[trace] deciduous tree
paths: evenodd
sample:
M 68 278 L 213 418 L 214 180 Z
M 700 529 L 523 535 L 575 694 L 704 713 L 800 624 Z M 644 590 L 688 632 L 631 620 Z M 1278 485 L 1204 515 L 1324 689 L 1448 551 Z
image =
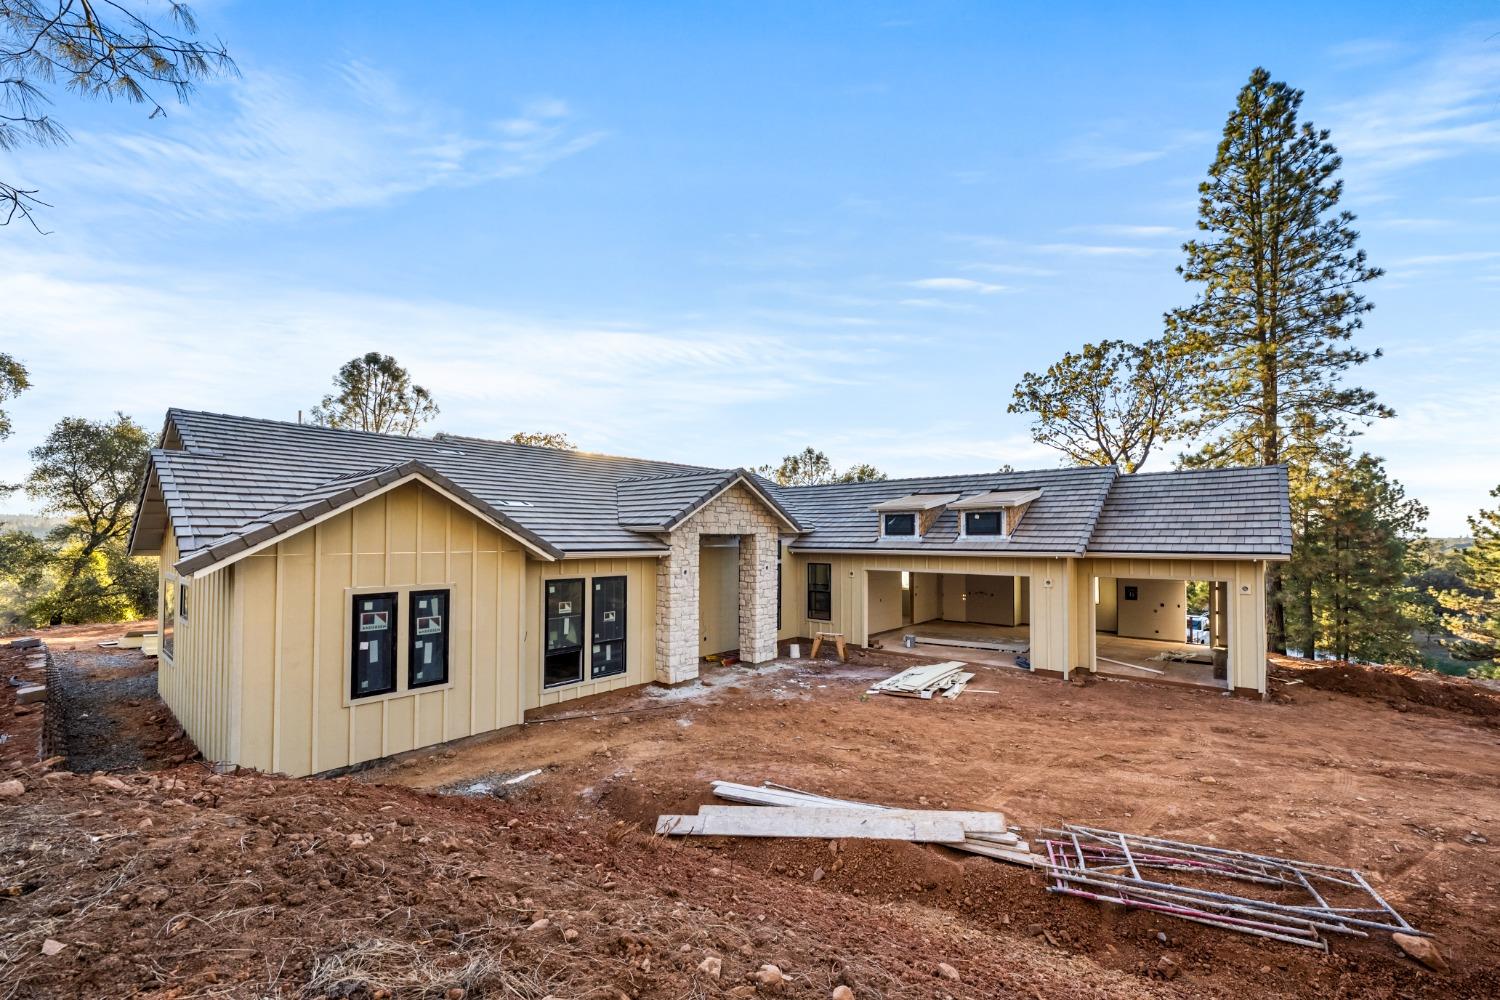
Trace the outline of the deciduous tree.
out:
M 577 450 L 577 446 L 564 432 L 517 432 L 508 439 L 511 443 L 564 450 Z
M 28 494 L 41 502 L 45 511 L 65 517 L 65 523 L 49 534 L 57 565 L 58 583 L 45 617 L 53 621 L 93 619 L 105 598 L 121 597 L 116 603 L 123 609 L 130 601 L 113 588 L 108 547 L 122 543 L 129 529 L 150 445 L 145 429 L 120 413 L 111 421 L 93 421 L 76 417 L 64 418 L 30 454 L 34 466 L 25 483 Z
M 31 386 L 26 368 L 9 354 L 0 353 L 0 404 L 16 397 Z M 0 406 L 0 440 L 9 437 L 12 432 L 12 424 L 9 414 L 4 408 Z
M 343 364 L 333 379 L 335 392 L 325 396 L 311 412 L 313 422 L 324 426 L 410 436 L 439 413 L 439 409 L 428 390 L 412 382 L 410 375 L 392 356 L 373 351 Z
M 201 79 L 237 72 L 222 42 L 206 43 L 194 39 L 199 30 L 190 8 L 181 3 L 127 5 L 113 0 L 0 0 L 0 151 L 27 144 L 60 145 L 70 140 L 68 132 L 47 110 L 58 87 L 88 98 L 120 99 L 149 106 L 151 119 L 167 114 L 156 93 L 169 91 L 178 102 L 185 102 Z M 0 183 L 0 226 L 20 216 L 37 225 L 33 212 L 42 205 L 37 191 L 16 181 Z
M 1290 423 L 1298 413 L 1315 413 L 1341 437 L 1373 419 L 1393 415 L 1369 390 L 1345 384 L 1347 372 L 1380 353 L 1357 348 L 1351 340 L 1371 306 L 1359 289 L 1383 272 L 1368 263 L 1350 212 L 1338 209 L 1343 183 L 1335 176 L 1342 163 L 1326 131 L 1298 119 L 1303 95 L 1258 67 L 1240 93 L 1200 193 L 1198 227 L 1204 235 L 1183 245 L 1187 259 L 1178 272 L 1202 289 L 1195 303 L 1166 315 L 1167 340 L 1172 350 L 1188 358 L 1195 373 L 1187 399 L 1195 415 L 1186 430 L 1206 442 L 1186 463 L 1211 466 L 1282 463 Z M 1269 575 L 1269 641 L 1273 649 L 1285 649 L 1285 616 L 1280 567 L 1274 565 Z
M 1077 465 L 1115 465 L 1132 474 L 1144 463 L 1155 448 L 1176 434 L 1182 422 L 1184 389 L 1188 354 L 1168 350 L 1160 340 L 1138 345 L 1118 340 L 1108 340 L 1086 345 L 1077 353 L 1068 352 L 1041 374 L 1027 372 L 1015 387 L 1009 412 L 1033 414 L 1031 433 L 1034 441 L 1055 448 Z
M 870 464 L 864 463 L 857 464 L 842 472 L 838 472 L 824 453 L 809 446 L 801 452 L 785 456 L 779 466 L 774 467 L 767 465 L 759 467 L 755 471 L 783 486 L 819 485 L 833 483 L 847 483 L 885 480 L 885 474 Z

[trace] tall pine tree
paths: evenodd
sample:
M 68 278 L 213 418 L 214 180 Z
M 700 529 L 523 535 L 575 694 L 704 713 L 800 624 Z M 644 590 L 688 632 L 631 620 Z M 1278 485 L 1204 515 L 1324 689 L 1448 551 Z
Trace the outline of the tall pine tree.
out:
M 1482 510 L 1468 521 L 1474 542 L 1463 554 L 1460 576 L 1468 591 L 1449 590 L 1439 597 L 1445 611 L 1444 624 L 1456 638 L 1457 653 L 1465 658 L 1489 660 L 1492 666 L 1500 666 L 1500 509 Z M 1490 495 L 1500 500 L 1500 487 L 1495 487 Z
M 1298 556 L 1285 577 L 1289 625 L 1304 657 L 1323 651 L 1338 659 L 1374 662 L 1415 662 L 1417 651 L 1412 637 L 1414 601 L 1408 581 L 1412 561 L 1410 545 L 1419 537 L 1427 512 L 1422 504 L 1406 497 L 1403 487 L 1388 476 L 1380 459 L 1366 453 L 1355 457 L 1346 445 L 1333 445 L 1306 477 L 1299 528 Z
M 1370 307 L 1358 289 L 1383 272 L 1367 263 L 1349 212 L 1338 209 L 1343 183 L 1334 176 L 1342 163 L 1327 132 L 1297 119 L 1303 95 L 1257 67 L 1228 118 L 1208 180 L 1200 185 L 1199 238 L 1183 245 L 1186 258 L 1178 273 L 1202 288 L 1196 302 L 1166 315 L 1168 339 L 1198 370 L 1187 399 L 1196 416 L 1190 431 L 1207 441 L 1186 463 L 1205 466 L 1275 464 L 1287 461 L 1288 430 L 1297 413 L 1312 413 L 1336 437 L 1373 418 L 1393 415 L 1369 390 L 1344 384 L 1344 374 L 1373 356 L 1350 343 Z M 1286 630 L 1281 566 L 1274 563 L 1268 576 L 1268 639 L 1272 649 L 1284 650 Z

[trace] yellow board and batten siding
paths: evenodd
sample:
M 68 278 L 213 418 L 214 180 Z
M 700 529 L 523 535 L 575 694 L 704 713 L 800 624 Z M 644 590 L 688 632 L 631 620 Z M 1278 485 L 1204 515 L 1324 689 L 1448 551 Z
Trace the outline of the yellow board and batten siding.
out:
M 867 617 L 868 573 L 872 571 L 1013 576 L 1030 578 L 1025 592 L 1029 618 L 1032 669 L 1069 673 L 1072 669 L 1097 669 L 1094 577 L 1222 581 L 1228 583 L 1230 599 L 1228 653 L 1231 687 L 1265 694 L 1264 622 L 1265 618 L 1264 561 L 1151 558 L 1009 558 L 966 556 L 927 556 L 872 553 L 804 553 L 784 549 L 780 638 L 811 637 L 816 631 L 842 632 L 850 642 L 865 646 L 870 638 Z M 807 617 L 808 562 L 831 564 L 831 614 L 827 621 Z
M 189 616 L 175 627 L 175 658 L 162 658 L 158 690 L 207 759 L 295 775 L 317 773 L 519 724 L 526 710 L 650 681 L 655 675 L 656 558 L 582 559 L 548 563 L 530 559 L 518 542 L 424 485 L 411 483 L 389 490 L 228 565 L 189 580 Z M 619 676 L 549 689 L 542 687 L 543 588 L 545 579 L 583 577 L 591 602 L 593 578 L 627 577 L 627 671 Z M 351 697 L 352 605 L 359 594 L 397 594 L 396 691 L 355 699 Z M 409 594 L 430 588 L 450 591 L 448 634 L 449 682 L 408 691 Z M 176 579 L 177 548 L 169 524 L 160 554 L 162 592 Z
M 524 650 L 522 680 L 527 687 L 525 704 L 528 709 L 555 704 L 616 689 L 644 684 L 655 679 L 657 575 L 658 561 L 654 556 L 607 559 L 572 559 L 555 562 L 530 561 L 526 567 L 527 586 L 523 592 Z M 549 688 L 543 687 L 543 670 L 545 631 L 544 581 L 557 579 L 583 579 L 585 596 L 583 650 L 585 681 Z M 626 576 L 626 672 L 596 681 L 590 680 L 594 591 L 593 578 Z
M 187 732 L 191 733 L 206 760 L 228 760 L 234 744 L 236 722 L 231 691 L 232 666 L 230 625 L 233 600 L 231 573 L 219 572 L 189 580 L 187 617 L 177 619 L 171 655 L 163 649 L 158 658 L 158 690 Z M 171 567 L 177 556 L 175 540 L 168 532 L 163 544 L 159 566 L 159 598 L 158 621 L 163 620 L 168 586 L 177 586 L 179 582 Z
M 380 495 L 233 564 L 238 586 L 241 722 L 238 764 L 293 774 L 315 773 L 520 723 L 522 712 L 518 607 L 526 577 L 524 552 L 515 541 L 423 485 L 409 484 Z M 352 608 L 356 596 L 375 593 L 397 594 L 396 692 L 351 698 Z M 429 589 L 449 589 L 448 683 L 407 691 L 409 644 L 409 593 Z

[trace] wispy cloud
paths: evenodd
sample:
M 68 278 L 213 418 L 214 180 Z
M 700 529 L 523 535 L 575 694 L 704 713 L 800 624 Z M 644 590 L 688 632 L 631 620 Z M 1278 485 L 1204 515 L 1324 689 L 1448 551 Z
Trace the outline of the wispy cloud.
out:
M 1091 232 L 1109 236 L 1146 239 L 1167 236 L 1176 236 L 1185 235 L 1187 231 L 1179 227 L 1166 225 L 1106 224 L 1090 225 L 1073 227 L 1074 231 Z
M 1156 248 L 1137 246 L 1087 244 L 1074 243 L 1048 243 L 1038 245 L 1037 249 L 1043 252 L 1062 255 L 1092 257 L 1143 257 L 1156 255 L 1162 251 Z
M 1334 141 L 1350 163 L 1350 174 L 1396 172 L 1426 163 L 1479 151 L 1492 156 L 1500 146 L 1500 44 L 1492 42 L 1452 45 L 1430 59 L 1399 70 L 1387 70 L 1380 75 L 1387 85 L 1378 91 L 1334 105 L 1330 122 Z
M 1122 140 L 1120 133 L 1135 131 L 1120 123 L 1084 134 L 1073 141 L 1063 150 L 1062 158 L 1094 169 L 1109 170 L 1135 167 L 1158 161 L 1181 151 L 1202 148 L 1213 141 L 1214 135 L 1206 131 L 1178 129 L 1148 144 Z
M 960 277 L 934 277 L 912 281 L 907 283 L 912 287 L 926 290 L 986 294 L 996 294 L 1010 290 L 1007 286 Z
M 718 321 L 657 325 L 608 323 L 588 318 L 546 320 L 440 300 L 302 289 L 239 276 L 184 276 L 164 270 L 119 269 L 88 260 L 0 251 L 0 299 L 14 328 L 48 331 L 23 346 L 35 387 L 16 408 L 16 436 L 0 446 L 0 482 L 25 474 L 25 445 L 40 439 L 49 423 L 65 413 L 102 417 L 117 407 L 154 426 L 166 404 L 289 419 L 318 400 L 339 363 L 371 349 L 396 355 L 444 406 L 439 428 L 481 435 L 505 434 L 549 419 L 592 448 L 702 459 L 741 429 L 742 408 L 882 382 L 891 347 L 862 331 L 807 337 L 805 332 Z M 712 406 L 705 406 L 705 387 L 712 387 Z
M 218 220 L 270 215 L 285 216 L 381 204 L 427 189 L 473 185 L 531 174 L 600 142 L 605 133 L 582 127 L 566 102 L 549 96 L 521 102 L 511 115 L 478 124 L 465 123 L 447 109 L 421 101 L 373 66 L 356 60 L 336 67 L 332 82 L 322 85 L 258 70 L 213 91 L 228 102 L 228 112 L 207 114 L 197 105 L 149 132 L 80 134 L 64 160 L 54 154 L 40 153 L 26 163 L 30 173 L 60 179 L 116 203 L 146 202 L 190 218 Z

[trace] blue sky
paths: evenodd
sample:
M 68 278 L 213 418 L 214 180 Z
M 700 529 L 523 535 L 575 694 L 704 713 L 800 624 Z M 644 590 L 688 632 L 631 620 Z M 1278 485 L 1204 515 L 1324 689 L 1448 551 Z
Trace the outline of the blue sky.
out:
M 0 229 L 0 347 L 29 364 L 37 388 L 11 404 L 17 433 L 0 445 L 0 482 L 24 475 L 27 451 L 60 416 L 126 412 L 154 429 L 168 404 L 288 419 L 317 402 L 338 364 L 370 348 L 395 354 L 444 407 L 435 429 L 499 437 L 519 429 L 565 431 L 588 449 L 718 465 L 767 463 L 811 443 L 841 465 L 867 460 L 895 475 L 1057 465 L 1005 406 L 1018 376 L 1093 338 L 1148 338 L 1194 292 L 1173 272 L 1195 219 L 1196 193 L 1235 95 L 1256 64 L 1307 92 L 1304 109 L 1345 154 L 1346 198 L 1380 278 L 1361 343 L 1386 353 L 1356 375 L 1399 412 L 1363 439 L 1432 510 L 1430 531 L 1452 535 L 1500 480 L 1500 436 L 1492 433 L 1500 325 L 1500 16 L 1492 4 L 1333 4 L 1108 11 L 1057 3 L 1013 10 L 994 4 L 453 4 L 417 17 L 402 5 L 256 3 L 198 3 L 203 29 L 224 38 L 243 71 L 154 122 L 133 105 L 83 105 L 61 94 L 55 111 L 76 139 L 69 148 L 0 155 L 0 171 L 45 189 L 48 235 Z

